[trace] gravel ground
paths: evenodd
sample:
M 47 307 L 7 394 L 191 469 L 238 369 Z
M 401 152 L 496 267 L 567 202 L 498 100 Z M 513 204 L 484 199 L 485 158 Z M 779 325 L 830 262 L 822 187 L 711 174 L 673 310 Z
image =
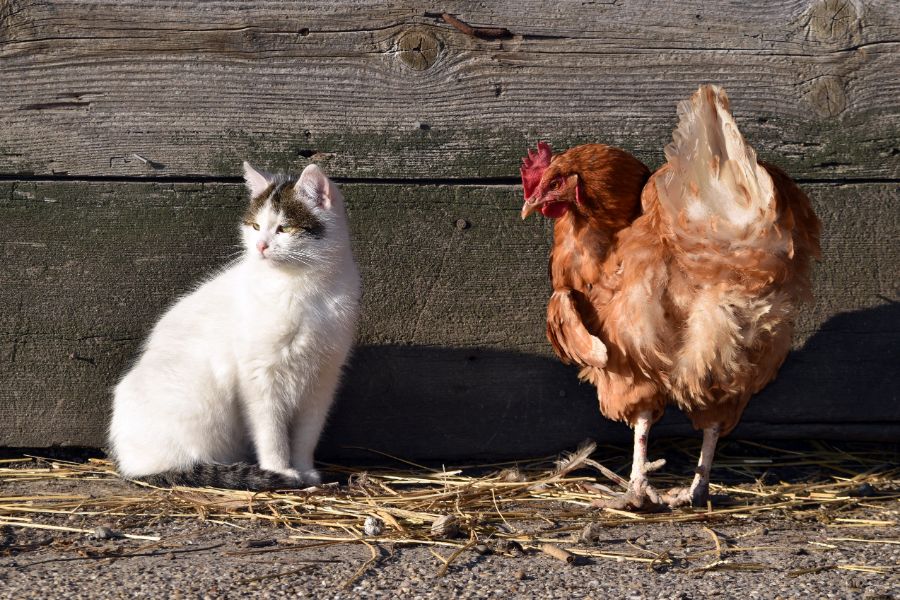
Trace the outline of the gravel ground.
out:
M 306 546 L 311 542 L 290 540 L 291 530 L 264 523 L 243 522 L 240 526 L 189 518 L 38 516 L 34 522 L 93 530 L 102 524 L 116 533 L 158 535 L 160 543 L 119 538 L 96 539 L 84 534 L 0 526 L 0 598 L 192 598 L 291 597 L 344 598 L 359 597 L 456 598 L 508 596 L 546 598 L 703 598 L 714 595 L 737 598 L 894 598 L 900 595 L 900 549 L 897 526 L 865 526 L 819 522 L 814 515 L 774 511 L 710 525 L 724 549 L 719 565 L 713 535 L 700 523 L 633 525 L 603 529 L 594 549 L 656 556 L 667 550 L 674 563 L 664 567 L 597 557 L 570 565 L 539 552 L 515 558 L 466 551 L 453 561 L 444 576 L 438 574 L 442 564 L 426 547 L 377 546 L 378 559 L 353 583 L 344 586 L 373 555 L 365 545 Z M 0 489 L 2 497 L 62 493 L 102 495 L 146 492 L 124 481 L 51 481 L 11 482 Z M 881 507 L 870 515 L 871 519 L 900 521 L 899 510 Z M 856 565 L 889 567 L 888 573 L 860 572 L 837 567 Z M 864 519 L 868 516 L 865 508 L 854 510 L 853 519 Z M 837 540 L 833 538 L 880 540 L 880 544 Z M 437 549 L 446 558 L 452 550 Z

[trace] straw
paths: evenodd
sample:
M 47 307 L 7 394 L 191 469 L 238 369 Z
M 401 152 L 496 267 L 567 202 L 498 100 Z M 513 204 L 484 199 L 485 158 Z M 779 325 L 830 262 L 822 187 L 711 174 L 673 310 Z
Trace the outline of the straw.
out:
M 598 453 L 594 444 L 584 444 L 570 455 L 491 465 L 465 465 L 435 469 L 379 452 L 398 466 L 363 471 L 330 465 L 328 469 L 351 477 L 348 485 L 297 491 L 252 492 L 211 488 L 133 486 L 119 483 L 112 463 L 98 458 L 82 463 L 35 457 L 13 458 L 0 462 L 0 527 L 43 529 L 78 535 L 93 534 L 93 529 L 56 525 L 57 519 L 81 517 L 83 527 L 99 526 L 115 517 L 133 516 L 146 519 L 145 531 L 160 519 L 200 520 L 242 530 L 250 523 L 266 523 L 289 532 L 290 549 L 323 545 L 365 545 L 371 555 L 343 583 L 345 590 L 379 564 L 383 544 L 429 547 L 440 563 L 438 575 L 447 573 L 451 564 L 466 551 L 486 551 L 514 543 L 525 552 L 571 562 L 575 556 L 640 563 L 654 569 L 670 566 L 676 561 L 711 561 L 693 566 L 696 571 L 778 569 L 772 565 L 733 561 L 733 557 L 752 550 L 784 551 L 778 546 L 731 547 L 711 527 L 757 516 L 790 514 L 796 519 L 825 524 L 828 528 L 859 531 L 861 535 L 842 535 L 839 531 L 807 541 L 823 551 L 860 544 L 898 545 L 896 512 L 900 495 L 900 468 L 883 453 L 818 445 L 810 451 L 785 450 L 753 442 L 726 442 L 714 464 L 711 494 L 729 496 L 728 504 L 650 514 L 608 508 L 590 509 L 591 502 L 618 492 L 603 485 L 611 479 L 618 488 L 626 482 L 618 473 L 627 472 L 629 454 L 619 449 L 613 459 L 608 448 Z M 633 545 L 620 552 L 598 547 L 577 534 L 585 529 L 601 533 L 617 526 L 689 523 L 702 523 L 713 549 L 676 558 L 670 549 L 659 552 Z M 651 476 L 655 487 L 684 486 L 691 476 L 687 469 L 668 468 Z M 26 492 L 25 481 L 67 480 L 66 491 Z M 835 564 L 826 568 L 881 573 L 890 572 L 884 565 Z M 74 481 L 109 481 L 102 492 L 78 493 Z M 368 517 L 377 517 L 383 525 L 377 536 L 364 536 L 362 527 Z M 696 455 L 696 447 L 681 445 L 662 446 L 671 454 Z M 772 471 L 791 474 L 792 481 L 767 482 Z M 163 536 L 123 534 L 125 539 L 159 541 Z M 285 551 L 285 547 L 246 549 L 243 554 Z M 438 520 L 452 518 L 453 527 L 433 526 Z M 258 579 L 290 575 L 286 572 Z M 790 571 L 793 577 L 808 571 Z

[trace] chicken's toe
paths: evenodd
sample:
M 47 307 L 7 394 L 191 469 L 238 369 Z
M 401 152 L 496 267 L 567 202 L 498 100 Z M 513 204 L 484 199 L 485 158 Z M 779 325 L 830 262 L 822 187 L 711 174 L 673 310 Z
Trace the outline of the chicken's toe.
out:
M 692 486 L 690 487 L 683 487 L 673 488 L 664 493 L 660 499 L 662 503 L 673 509 L 678 508 L 691 506 L 696 507 L 703 507 L 707 506 L 709 495 L 708 487 L 702 486 Z
M 609 508 L 619 510 L 650 512 L 657 512 L 666 508 L 666 504 L 662 500 L 654 488 L 645 480 L 630 481 L 628 489 L 622 495 L 610 498 L 603 498 L 592 501 L 592 506 L 596 508 Z

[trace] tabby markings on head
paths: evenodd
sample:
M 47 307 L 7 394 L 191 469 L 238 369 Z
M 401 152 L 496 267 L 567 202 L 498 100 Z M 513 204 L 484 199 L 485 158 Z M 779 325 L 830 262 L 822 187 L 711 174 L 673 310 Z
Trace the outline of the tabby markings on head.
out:
M 324 225 L 296 195 L 306 193 L 296 188 L 297 180 L 280 175 L 261 193 L 253 198 L 244 220 L 249 223 L 255 219 L 255 215 L 269 202 L 275 213 L 281 212 L 284 216 L 287 225 L 294 228 L 297 234 L 306 234 L 318 239 L 324 236 Z

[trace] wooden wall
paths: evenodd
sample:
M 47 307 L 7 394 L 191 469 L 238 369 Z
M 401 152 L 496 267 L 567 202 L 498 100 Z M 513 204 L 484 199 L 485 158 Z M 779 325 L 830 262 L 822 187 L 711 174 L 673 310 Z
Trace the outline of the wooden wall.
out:
M 737 436 L 900 439 L 898 282 L 900 278 L 900 18 L 894 1 L 823 0 L 770 2 L 763 7 L 740 1 L 446 2 L 438 7 L 411 2 L 85 2 L 0 0 L 0 446 L 103 445 L 110 390 L 164 306 L 233 252 L 244 193 L 238 175 L 244 158 L 262 168 L 298 171 L 312 160 L 341 182 L 349 203 L 355 247 L 366 289 L 359 343 L 323 447 L 323 455 L 348 457 L 367 447 L 415 458 L 445 459 L 549 454 L 587 437 L 619 441 L 629 432 L 598 417 L 594 392 L 554 359 L 543 333 L 549 224 L 541 219 L 519 221 L 518 163 L 526 148 L 542 138 L 561 148 L 590 140 L 620 145 L 656 168 L 675 122 L 675 103 L 706 81 L 725 86 L 740 127 L 762 157 L 790 171 L 812 198 L 825 225 L 824 260 L 816 271 L 817 301 L 802 318 L 796 348 L 777 381 L 752 402 Z M 438 16 L 443 10 L 474 26 L 507 28 L 508 36 L 481 38 L 453 28 Z M 659 427 L 664 434 L 688 433 L 686 421 L 675 413 Z

